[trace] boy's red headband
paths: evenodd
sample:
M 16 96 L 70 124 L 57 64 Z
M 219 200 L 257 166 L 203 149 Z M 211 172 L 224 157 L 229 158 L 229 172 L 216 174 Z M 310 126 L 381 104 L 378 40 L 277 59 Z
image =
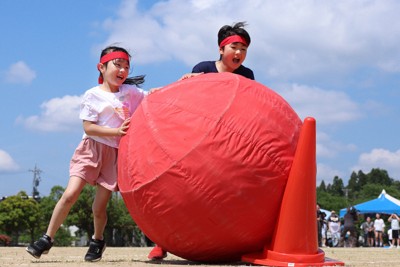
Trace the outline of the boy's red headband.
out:
M 109 53 L 101 57 L 100 62 L 101 63 L 103 64 L 111 60 L 118 59 L 124 59 L 128 61 L 129 63 L 129 55 L 126 53 L 122 51 L 116 51 Z M 103 79 L 101 73 L 98 79 L 98 83 L 101 84 L 103 83 Z
M 235 42 L 239 42 L 245 44 L 247 47 L 248 45 L 248 44 L 245 39 L 241 36 L 237 35 L 233 35 L 231 36 L 230 36 L 226 38 L 220 43 L 219 47 L 221 48 L 228 44 L 234 43 Z

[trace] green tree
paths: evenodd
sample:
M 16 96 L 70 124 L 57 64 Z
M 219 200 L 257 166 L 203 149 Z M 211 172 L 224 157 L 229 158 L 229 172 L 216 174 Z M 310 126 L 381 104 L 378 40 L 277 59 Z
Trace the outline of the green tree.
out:
M 317 190 L 317 202 L 321 205 L 319 206 L 323 209 L 330 210 L 328 211 L 334 210 L 338 212 L 344 207 L 346 207 L 347 203 L 345 198 L 341 196 L 336 196 L 329 193 L 325 191 Z
M 389 186 L 393 184 L 393 179 L 389 177 L 389 176 L 386 170 L 384 170 L 377 168 L 373 168 L 367 176 L 368 176 L 369 183 L 378 184 L 382 185 Z
M 0 224 L 3 231 L 7 234 L 11 236 L 14 244 L 18 244 L 20 234 L 26 232 L 33 238 L 36 231 L 38 225 L 37 223 L 41 216 L 39 205 L 35 200 L 29 198 L 25 191 L 20 191 L 17 195 L 9 197 L 4 200 L 0 203 Z
M 332 185 L 328 185 L 327 190 L 327 191 L 333 195 L 338 196 L 344 196 L 344 190 L 343 192 L 344 185 L 343 180 L 337 176 L 336 175 L 333 179 L 333 181 Z
M 367 184 L 363 186 L 359 193 L 359 198 L 356 200 L 354 200 L 354 205 L 356 204 L 363 203 L 363 202 L 377 198 L 382 191 L 383 187 L 383 185 L 381 184 L 374 184 L 370 183 L 372 184 Z
M 71 246 L 72 242 L 74 239 L 75 238 L 71 236 L 71 233 L 69 229 L 63 225 L 61 225 L 61 226 L 58 230 L 55 236 L 54 246 Z
M 327 188 L 326 190 L 326 186 L 324 180 L 322 180 L 319 187 L 316 189 L 319 190 L 326 192 Z
M 326 191 L 323 190 L 323 183 L 317 188 L 317 200 L 323 209 L 330 209 L 337 210 L 341 209 L 377 198 L 382 191 L 382 189 L 385 189 L 387 193 L 398 199 L 400 198 L 400 181 L 397 181 L 391 178 L 386 170 L 375 168 L 367 174 L 360 170 L 357 172 L 352 172 L 349 178 L 347 186 L 344 186 L 343 180 L 337 176 L 333 177 L 333 183 L 326 186 Z
M 352 192 L 357 192 L 361 189 L 362 185 L 360 183 L 360 179 L 358 175 L 353 171 L 348 182 L 348 184 L 347 189 L 348 189 Z
M 392 185 L 392 187 L 396 189 L 398 193 L 399 191 L 400 193 L 400 181 L 396 180 L 395 180 Z M 400 198 L 400 197 L 396 197 L 396 198 Z
M 136 231 L 137 227 L 130 215 L 120 194 L 116 192 L 114 192 L 108 204 L 107 211 L 108 218 L 108 222 L 106 228 L 106 235 L 105 235 L 108 244 L 112 244 L 115 246 L 129 246 L 131 242 L 133 235 Z
M 361 189 L 364 185 L 365 185 L 369 183 L 368 176 L 360 170 L 359 170 L 357 174 L 359 183 L 360 185 L 360 191 Z

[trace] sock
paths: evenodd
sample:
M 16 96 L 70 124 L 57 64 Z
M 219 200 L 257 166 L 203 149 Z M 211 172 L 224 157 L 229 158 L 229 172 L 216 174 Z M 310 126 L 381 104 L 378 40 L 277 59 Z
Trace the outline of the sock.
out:
M 54 238 L 53 240 L 49 235 L 45 234 L 42 236 L 44 237 L 49 241 L 52 243 L 54 242 Z
M 104 239 L 104 237 L 103 237 L 100 239 L 96 239 L 94 235 L 92 237 L 93 240 L 103 241 Z

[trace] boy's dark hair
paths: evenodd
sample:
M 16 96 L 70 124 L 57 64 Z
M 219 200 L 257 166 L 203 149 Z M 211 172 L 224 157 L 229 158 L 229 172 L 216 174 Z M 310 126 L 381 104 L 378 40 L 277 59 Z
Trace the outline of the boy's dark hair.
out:
M 232 26 L 228 25 L 221 27 L 218 33 L 218 47 L 224 39 L 230 36 L 234 35 L 238 35 L 245 39 L 248 45 L 250 45 L 251 41 L 250 35 L 248 33 L 244 28 L 247 25 L 246 22 L 238 22 L 233 25 Z
M 145 75 L 141 75 L 137 76 L 129 77 L 124 81 L 124 84 L 133 84 L 139 87 L 140 87 L 139 85 L 144 83 L 145 80 L 144 79 Z M 121 47 L 115 46 L 109 46 L 104 49 L 103 49 L 101 53 L 100 58 L 107 54 L 111 52 L 118 51 L 125 52 L 131 59 L 131 56 L 127 50 Z M 101 72 L 100 75 L 101 76 L 102 76 Z M 108 63 L 109 62 L 105 63 L 108 64 Z

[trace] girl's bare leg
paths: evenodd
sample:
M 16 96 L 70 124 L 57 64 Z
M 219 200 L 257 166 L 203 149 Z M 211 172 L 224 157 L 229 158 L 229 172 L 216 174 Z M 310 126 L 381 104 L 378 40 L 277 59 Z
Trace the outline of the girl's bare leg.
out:
M 107 221 L 107 217 L 106 208 L 112 192 L 105 188 L 101 186 L 97 186 L 96 196 L 95 197 L 92 208 L 93 212 L 94 222 L 94 238 L 99 240 L 103 240 L 103 235 Z
M 75 176 L 71 176 L 68 185 L 59 201 L 57 203 L 53 211 L 52 216 L 47 229 L 46 234 L 53 240 L 56 233 L 59 228 L 66 218 L 72 206 L 77 200 L 83 188 L 86 184 L 85 180 Z

